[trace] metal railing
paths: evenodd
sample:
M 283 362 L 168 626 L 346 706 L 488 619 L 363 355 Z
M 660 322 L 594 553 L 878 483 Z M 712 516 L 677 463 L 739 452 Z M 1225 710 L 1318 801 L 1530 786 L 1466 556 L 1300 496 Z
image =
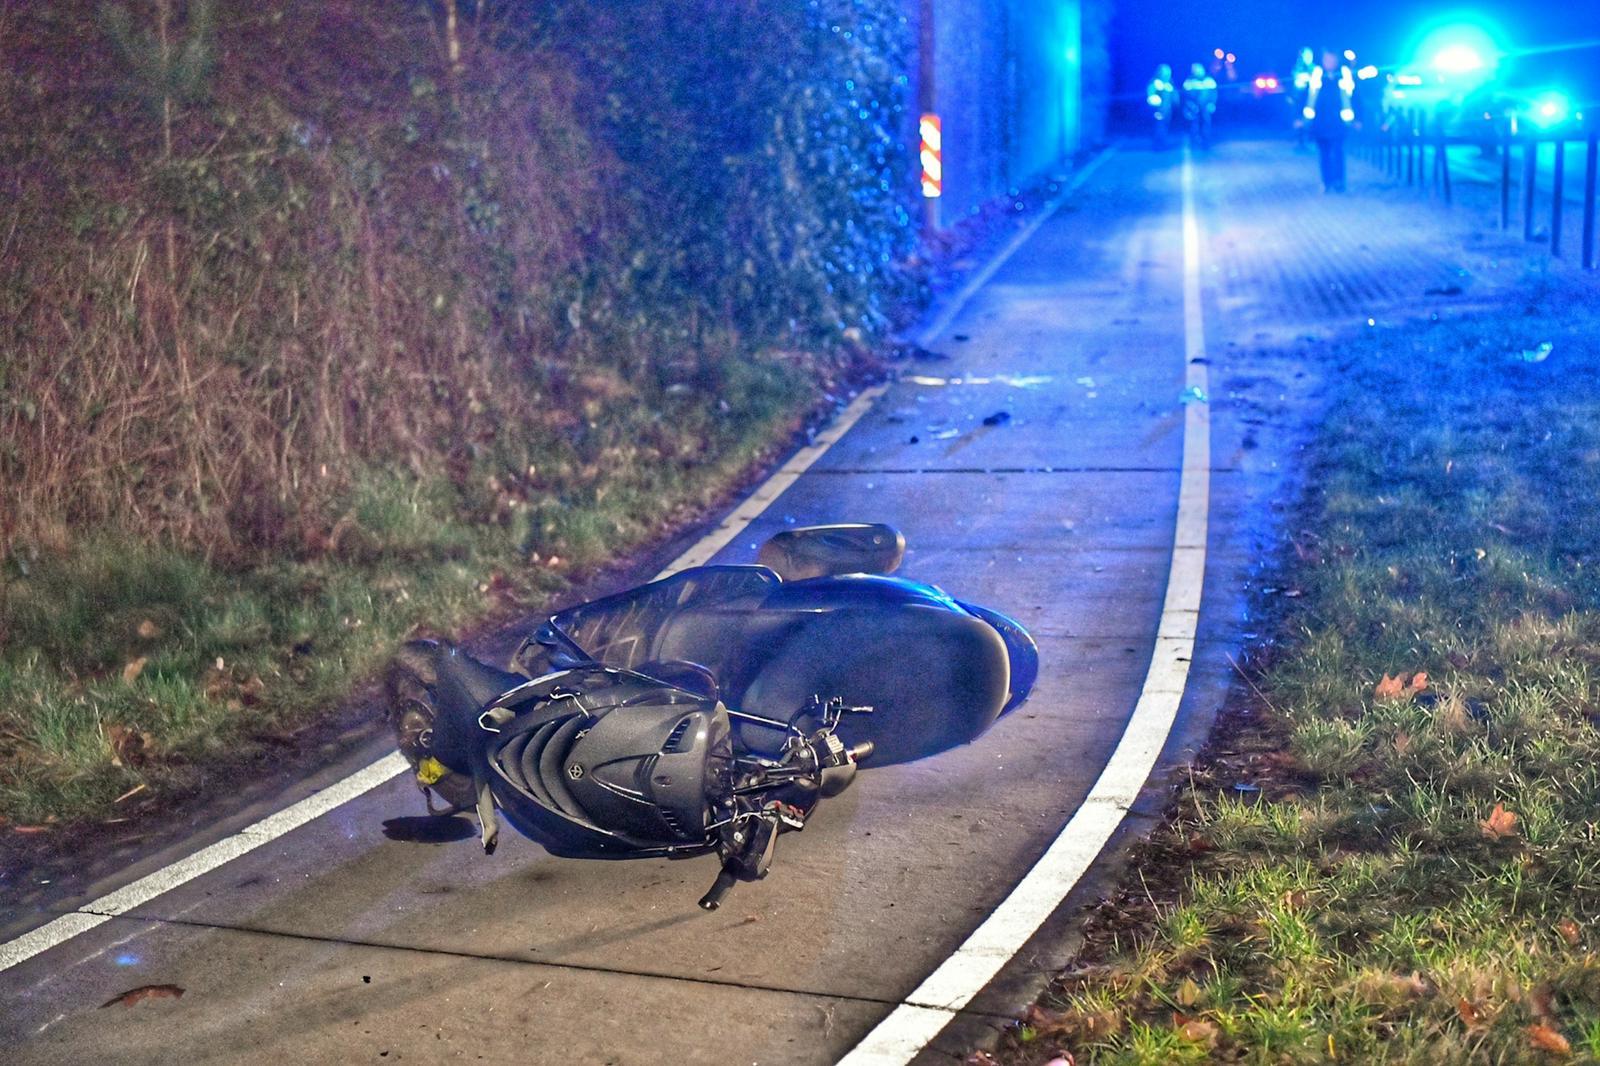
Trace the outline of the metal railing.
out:
M 1538 238 L 1538 199 L 1541 161 L 1547 144 L 1554 146 L 1550 172 L 1549 247 L 1552 257 L 1563 256 L 1563 227 L 1567 196 L 1567 145 L 1578 144 L 1584 149 L 1583 186 L 1579 201 L 1582 211 L 1580 259 L 1584 270 L 1596 270 L 1597 167 L 1600 163 L 1600 123 L 1591 119 L 1586 127 L 1557 132 L 1519 130 L 1515 121 L 1504 122 L 1484 137 L 1448 133 L 1441 121 L 1427 117 L 1420 108 L 1387 111 L 1382 121 L 1362 134 L 1356 144 L 1366 159 L 1396 181 L 1440 196 L 1447 205 L 1454 201 L 1451 147 L 1467 145 L 1479 149 L 1485 159 L 1496 159 L 1498 166 L 1499 225 L 1503 231 L 1512 227 L 1514 189 L 1520 192 L 1520 218 L 1525 242 Z

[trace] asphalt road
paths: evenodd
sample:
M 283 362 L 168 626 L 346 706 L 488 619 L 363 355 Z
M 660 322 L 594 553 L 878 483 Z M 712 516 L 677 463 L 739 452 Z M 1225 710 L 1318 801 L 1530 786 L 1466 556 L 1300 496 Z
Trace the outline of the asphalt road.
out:
M 602 863 L 555 859 L 515 836 L 486 858 L 470 836 L 428 844 L 387 838 L 384 821 L 422 812 L 414 787 L 399 778 L 209 873 L 0 974 L 0 1042 L 10 1063 L 392 1062 L 831 1063 L 857 1044 L 1001 901 L 1076 810 L 1121 736 L 1150 663 L 1173 545 L 1184 421 L 1183 252 L 1178 154 L 1118 153 L 981 289 L 931 347 L 950 358 L 912 364 L 867 415 L 716 558 L 750 562 L 764 537 L 791 524 L 861 520 L 895 523 L 909 542 L 903 573 L 1019 617 L 1038 638 L 1043 669 L 1031 701 L 975 743 L 919 763 L 870 771 L 781 847 L 770 879 L 737 888 L 722 910 L 707 915 L 693 905 L 715 875 L 714 861 Z M 1200 735 L 1231 681 L 1228 655 L 1250 632 L 1245 590 L 1277 543 L 1286 481 L 1323 368 L 1297 363 L 1292 341 L 1300 332 L 1360 329 L 1367 316 L 1414 314 L 1423 288 L 1472 275 L 1468 300 L 1493 288 L 1492 255 L 1463 258 L 1453 221 L 1376 192 L 1332 201 L 1315 192 L 1314 168 L 1281 145 L 1226 145 L 1196 167 L 1213 412 L 1210 550 L 1200 636 L 1178 731 L 1163 759 L 1170 767 Z M 1013 1013 L 1061 956 L 1073 898 L 924 1056 L 940 1062 Z M 101 1008 L 123 990 L 173 984 L 185 993 Z

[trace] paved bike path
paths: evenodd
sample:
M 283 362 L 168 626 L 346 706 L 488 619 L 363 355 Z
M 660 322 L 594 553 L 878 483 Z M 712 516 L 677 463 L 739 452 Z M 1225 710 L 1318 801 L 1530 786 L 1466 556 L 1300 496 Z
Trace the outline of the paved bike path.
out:
M 715 875 L 714 860 L 607 863 L 555 859 L 515 836 L 486 858 L 471 838 L 426 845 L 386 839 L 384 820 L 421 811 L 413 786 L 398 778 L 231 863 L 0 975 L 0 1033 L 12 1062 L 330 1061 L 831 1062 L 848 1050 L 929 974 L 1006 894 L 1077 808 L 1117 743 L 1149 664 L 1172 545 L 1183 431 L 1182 255 L 1177 156 L 1117 155 L 993 277 L 932 347 L 950 358 L 914 364 L 857 425 L 716 559 L 749 562 L 759 541 L 788 524 L 858 520 L 893 522 L 908 538 L 905 574 L 1016 615 L 1040 640 L 1042 671 L 1031 701 L 973 744 L 912 765 L 874 769 L 822 809 L 804 833 L 783 838 L 771 878 L 737 888 L 721 911 L 704 914 L 693 903 Z M 1238 589 L 1272 541 L 1265 499 L 1278 483 L 1292 429 L 1248 396 L 1252 387 L 1295 391 L 1292 382 L 1218 354 L 1210 579 L 1189 698 L 1198 720 L 1220 699 L 1244 618 Z M 1281 249 L 1296 233 L 1228 197 L 1241 182 L 1262 185 L 1261 213 L 1306 199 L 1261 147 L 1233 146 L 1200 167 L 1207 217 L 1206 298 L 1222 312 L 1222 332 L 1327 319 L 1343 307 L 1290 308 L 1295 271 L 1238 246 L 1244 232 Z M 977 1025 L 996 1023 L 1049 960 L 1034 946 L 968 1012 Z M 130 987 L 176 984 L 185 994 L 100 1010 L 100 1004 Z M 1347 208 L 1308 202 L 1304 226 L 1348 226 Z M 1417 242 L 1414 227 L 1381 239 Z

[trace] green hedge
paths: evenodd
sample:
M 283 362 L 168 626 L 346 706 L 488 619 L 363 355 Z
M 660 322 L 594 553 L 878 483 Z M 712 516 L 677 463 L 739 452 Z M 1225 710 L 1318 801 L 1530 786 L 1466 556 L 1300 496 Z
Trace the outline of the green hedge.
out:
M 0 512 L 0 549 L 35 551 L 104 528 L 224 555 L 320 552 L 370 468 L 451 482 L 466 508 L 489 507 L 503 495 L 554 503 L 609 461 L 695 462 L 704 434 L 677 431 L 684 389 L 713 415 L 723 391 L 799 375 L 824 381 L 844 361 L 839 342 L 871 339 L 918 288 L 903 266 L 914 244 L 912 159 L 902 139 L 908 39 L 898 4 L 887 0 L 613 0 L 609 2 L 372 3 L 355 0 L 134 0 L 105 8 L 90 0 L 12 7 L 0 59 L 0 173 L 9 191 L 0 251 L 0 477 L 10 498 Z M 654 430 L 640 431 L 641 412 L 660 414 Z

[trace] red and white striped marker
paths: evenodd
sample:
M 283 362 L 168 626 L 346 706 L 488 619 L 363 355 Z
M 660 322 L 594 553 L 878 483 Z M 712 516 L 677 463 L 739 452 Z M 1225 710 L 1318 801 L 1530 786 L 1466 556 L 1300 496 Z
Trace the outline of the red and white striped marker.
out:
M 934 113 L 926 113 L 921 116 L 919 124 L 920 141 L 921 181 L 922 196 L 929 199 L 941 197 L 942 192 L 942 142 L 940 117 Z

